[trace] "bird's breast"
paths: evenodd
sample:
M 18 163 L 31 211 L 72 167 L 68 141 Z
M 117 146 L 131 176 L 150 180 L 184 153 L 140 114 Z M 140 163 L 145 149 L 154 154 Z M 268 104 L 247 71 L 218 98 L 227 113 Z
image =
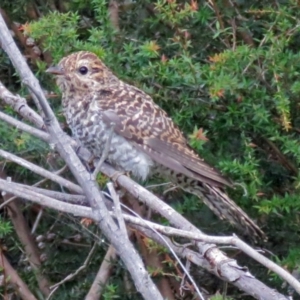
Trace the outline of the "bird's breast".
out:
M 64 113 L 68 124 L 72 132 L 74 138 L 79 141 L 93 153 L 97 157 L 101 157 L 101 156 L 108 141 L 111 135 L 111 140 L 109 144 L 109 151 L 107 157 L 107 161 L 113 165 L 118 169 L 122 171 L 129 172 L 139 179 L 144 180 L 147 178 L 154 164 L 151 158 L 143 152 L 135 147 L 134 144 L 123 137 L 114 132 L 111 132 L 111 128 L 103 122 L 102 118 L 103 112 L 99 109 L 96 110 L 92 109 L 78 109 L 78 107 L 70 106 L 66 106 L 64 109 Z

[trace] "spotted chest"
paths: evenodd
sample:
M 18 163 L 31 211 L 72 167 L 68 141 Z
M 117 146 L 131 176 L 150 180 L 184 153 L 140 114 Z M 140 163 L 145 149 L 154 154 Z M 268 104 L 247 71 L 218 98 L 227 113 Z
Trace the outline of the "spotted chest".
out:
M 102 118 L 103 112 L 97 107 L 92 102 L 82 108 L 82 101 L 77 104 L 64 103 L 63 111 L 69 126 L 72 131 L 73 137 L 79 141 L 93 153 L 97 157 L 101 157 L 104 148 L 111 133 L 111 129 L 103 122 Z M 134 177 L 144 180 L 148 177 L 154 164 L 151 158 L 140 150 L 139 150 L 130 142 L 121 136 L 113 132 L 109 150 L 106 160 L 119 170 L 132 173 Z

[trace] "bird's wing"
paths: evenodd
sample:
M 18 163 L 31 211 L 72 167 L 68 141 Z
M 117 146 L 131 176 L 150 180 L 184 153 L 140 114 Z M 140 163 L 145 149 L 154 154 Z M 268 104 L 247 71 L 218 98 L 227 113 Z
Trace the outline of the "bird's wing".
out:
M 106 87 L 100 90 L 95 94 L 99 108 L 103 111 L 103 121 L 108 125 L 113 126 L 115 132 L 133 143 L 135 147 L 143 151 L 155 161 L 175 171 L 195 179 L 215 186 L 222 187 L 225 185 L 231 186 L 231 183 L 219 172 L 206 163 L 191 149 L 182 133 L 179 129 L 161 108 L 154 103 L 151 97 L 135 87 L 124 84 L 122 87 Z

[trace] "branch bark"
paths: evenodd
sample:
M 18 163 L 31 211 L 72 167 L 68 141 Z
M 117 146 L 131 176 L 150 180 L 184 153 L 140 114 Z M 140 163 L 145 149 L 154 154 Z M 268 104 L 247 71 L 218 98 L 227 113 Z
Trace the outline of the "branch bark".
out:
M 112 261 L 113 263 L 116 259 L 116 252 L 114 248 L 110 245 L 104 258 L 102 262 L 98 272 L 88 293 L 85 298 L 85 300 L 95 300 L 100 299 L 103 289 L 111 273 L 113 266 Z

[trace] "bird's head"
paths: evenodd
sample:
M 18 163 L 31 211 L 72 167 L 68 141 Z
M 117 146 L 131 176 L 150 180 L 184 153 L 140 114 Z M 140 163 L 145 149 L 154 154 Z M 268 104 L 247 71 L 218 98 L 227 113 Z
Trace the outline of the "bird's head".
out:
M 57 84 L 63 93 L 72 90 L 92 90 L 101 88 L 101 86 L 105 86 L 106 84 L 114 79 L 114 75 L 95 54 L 87 51 L 81 51 L 69 55 L 65 57 L 59 62 L 57 66 L 52 66 L 45 71 L 55 75 L 57 80 Z

